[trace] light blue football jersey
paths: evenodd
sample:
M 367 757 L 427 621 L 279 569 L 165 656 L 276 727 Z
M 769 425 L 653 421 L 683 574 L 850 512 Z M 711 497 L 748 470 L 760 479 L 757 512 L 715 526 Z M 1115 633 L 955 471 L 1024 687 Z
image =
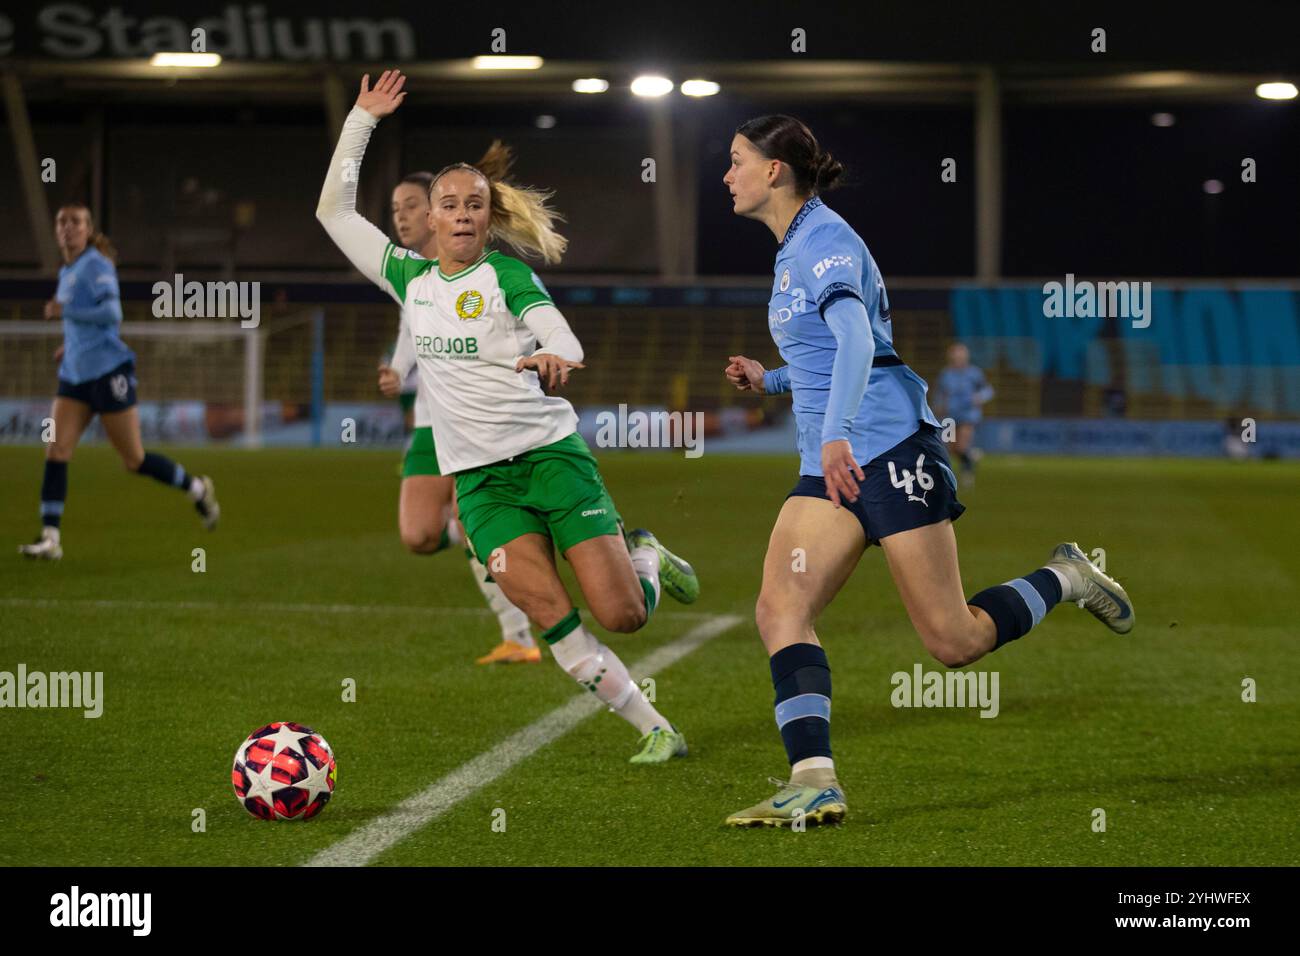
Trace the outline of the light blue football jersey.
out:
M 78 384 L 103 376 L 125 362 L 134 360 L 134 354 L 119 338 L 119 329 L 122 319 L 118 281 L 114 265 L 93 246 L 89 246 L 75 261 L 60 268 L 56 298 L 63 306 L 64 354 L 58 372 L 59 379 Z
M 945 367 L 938 376 L 937 389 L 946 416 L 950 416 L 957 422 L 978 422 L 982 417 L 981 403 L 992 395 L 992 391 L 982 370 L 973 364 L 960 367 Z
M 797 212 L 777 252 L 768 321 L 770 333 L 788 367 L 798 435 L 801 474 L 821 476 L 822 434 L 838 341 L 822 317 L 823 310 L 836 299 L 849 295 L 864 303 L 870 322 L 876 355 L 863 399 L 848 435 L 856 462 L 864 465 L 915 432 L 922 424 L 940 425 L 926 401 L 927 383 L 900 360 L 893 346 L 888 299 L 882 277 L 864 242 L 838 214 L 814 196 Z

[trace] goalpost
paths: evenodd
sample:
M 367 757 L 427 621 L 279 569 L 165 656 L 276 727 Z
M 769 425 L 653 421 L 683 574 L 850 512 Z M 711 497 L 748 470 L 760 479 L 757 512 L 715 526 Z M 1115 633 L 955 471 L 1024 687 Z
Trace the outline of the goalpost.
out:
M 324 343 L 322 310 L 311 309 L 245 329 L 238 322 L 203 320 L 123 321 L 120 336 L 135 353 L 142 427 L 168 429 L 173 441 L 233 441 L 250 449 L 262 446 L 265 417 L 305 414 L 310 424 L 312 445 L 319 444 L 323 411 Z M 61 324 L 53 321 L 0 321 L 0 442 L 25 442 L 39 435 L 57 387 L 56 349 L 62 344 Z

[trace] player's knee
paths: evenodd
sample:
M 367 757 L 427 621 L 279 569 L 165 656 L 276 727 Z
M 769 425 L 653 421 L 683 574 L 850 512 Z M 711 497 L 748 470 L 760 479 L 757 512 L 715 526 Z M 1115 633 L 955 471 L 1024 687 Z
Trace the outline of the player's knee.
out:
M 429 554 L 434 552 L 437 548 L 438 541 L 422 531 L 402 529 L 401 534 L 402 544 L 411 552 L 417 554 Z
M 938 626 L 922 629 L 921 636 L 924 644 L 933 657 L 941 663 L 950 668 L 962 667 L 973 662 L 982 656 L 974 640 L 967 634 L 950 627 Z
M 399 530 L 402 543 L 411 552 L 417 554 L 431 554 L 441 550 L 444 546 L 442 529 L 425 524 L 411 523 L 402 525 Z
M 783 597 L 766 592 L 761 592 L 755 606 L 755 622 L 760 635 L 765 639 L 783 628 L 791 626 L 802 627 L 806 622 L 797 607 Z
M 755 624 L 761 636 L 772 629 L 778 616 L 778 612 L 774 601 L 761 592 L 755 604 L 754 614 Z
M 527 616 L 531 623 L 544 632 L 549 630 L 564 619 L 573 607 L 563 594 L 552 594 L 545 591 L 524 589 L 510 586 L 503 576 L 494 574 L 494 578 L 501 587 L 506 598 Z
M 631 633 L 643 627 L 648 620 L 644 600 L 639 595 L 635 600 L 631 599 L 592 607 L 592 611 L 598 623 L 605 629 L 615 633 Z
M 935 659 L 949 668 L 959 668 L 971 663 L 979 656 L 971 648 L 952 643 L 944 643 L 926 646 Z

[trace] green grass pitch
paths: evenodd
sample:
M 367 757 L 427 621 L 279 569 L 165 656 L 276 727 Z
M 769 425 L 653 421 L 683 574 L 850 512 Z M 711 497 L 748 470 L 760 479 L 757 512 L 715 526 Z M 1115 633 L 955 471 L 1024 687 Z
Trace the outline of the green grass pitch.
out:
M 726 864 L 731 865 L 1295 865 L 1300 859 L 1294 811 L 1300 787 L 1299 588 L 1300 468 L 1297 464 L 989 458 L 956 526 L 967 593 L 1033 570 L 1060 539 L 1106 549 L 1108 566 L 1135 598 L 1138 628 L 1121 639 L 1073 606 L 1060 607 L 1031 635 L 973 665 L 1000 673 L 1000 715 L 982 720 L 975 710 L 892 708 L 890 675 L 931 661 L 912 630 L 875 548 L 818 625 L 834 671 L 833 747 L 851 811 L 843 827 L 805 832 L 725 830 L 724 815 L 770 794 L 767 778 L 787 770 L 771 710 L 772 686 L 751 617 L 768 531 L 797 467 L 794 459 L 618 453 L 601 458 L 606 481 L 629 525 L 646 525 L 698 567 L 704 594 L 688 615 L 669 602 L 641 634 L 604 638 L 629 663 L 678 638 L 707 614 L 738 614 L 743 621 L 658 675 L 658 705 L 687 733 L 692 755 L 662 767 L 630 767 L 636 733 L 614 716 L 597 713 L 374 859 L 378 865 Z M 106 447 L 81 448 L 72 464 L 62 563 L 25 563 L 14 550 L 36 532 L 41 453 L 37 448 L 0 447 L 0 670 L 104 671 L 104 715 L 95 721 L 71 710 L 0 709 L 0 865 L 296 865 L 582 692 L 551 663 L 486 669 L 472 663 L 498 637 L 459 552 L 416 558 L 396 538 L 397 453 L 362 451 L 171 449 L 190 470 L 214 475 L 224 509 L 222 527 L 207 535 L 182 496 L 125 472 Z M 285 718 L 320 730 L 339 758 L 338 790 L 321 817 L 307 825 L 261 823 L 237 805 L 228 779 L 234 747 L 256 726 Z M 194 547 L 206 548 L 206 573 L 190 570 Z M 1258 702 L 1242 702 L 1243 679 L 1256 681 Z M 342 701 L 343 679 L 356 680 L 357 702 Z M 192 832 L 194 809 L 206 811 L 206 832 Z M 1106 811 L 1106 832 L 1093 832 L 1093 809 Z

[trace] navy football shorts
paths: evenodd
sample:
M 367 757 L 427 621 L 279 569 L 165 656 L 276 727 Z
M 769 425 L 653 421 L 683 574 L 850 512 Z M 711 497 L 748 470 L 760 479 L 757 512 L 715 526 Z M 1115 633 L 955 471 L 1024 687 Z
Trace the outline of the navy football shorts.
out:
M 956 520 L 966 509 L 956 498 L 957 485 L 945 447 L 933 425 L 923 423 L 917 431 L 862 467 L 866 479 L 859 482 L 859 495 L 856 502 L 841 501 L 841 505 L 854 515 L 861 524 L 869 544 L 879 544 L 880 539 L 904 531 L 937 523 L 946 519 Z M 801 475 L 798 483 L 787 497 L 803 496 L 829 500 L 824 477 Z
M 136 393 L 137 382 L 134 372 L 134 363 L 128 360 L 103 376 L 80 383 L 73 383 L 59 379 L 57 395 L 78 400 L 90 406 L 94 413 L 109 413 L 123 411 L 135 405 L 137 400 Z

